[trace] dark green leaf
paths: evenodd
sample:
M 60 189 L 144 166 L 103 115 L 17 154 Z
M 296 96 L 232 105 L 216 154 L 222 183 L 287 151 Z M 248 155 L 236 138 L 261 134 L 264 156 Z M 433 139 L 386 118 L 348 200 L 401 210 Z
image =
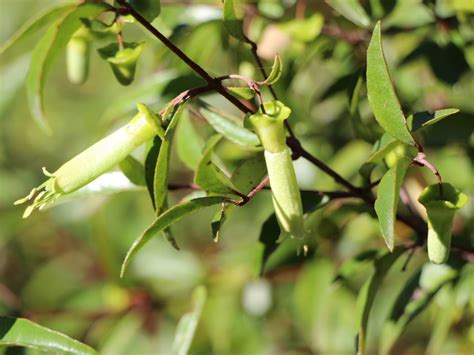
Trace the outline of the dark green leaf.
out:
M 36 324 L 27 319 L 7 317 L 0 316 L 0 347 L 20 346 L 25 347 L 42 350 L 41 351 L 58 353 L 62 352 L 70 354 L 96 354 L 97 352 L 92 348 L 63 334 Z
M 167 210 L 156 219 L 151 226 L 146 229 L 143 234 L 136 239 L 129 250 L 122 264 L 121 271 L 121 278 L 124 274 L 130 261 L 141 248 L 156 235 L 161 231 L 186 216 L 203 208 L 229 201 L 226 197 L 216 196 L 212 197 L 204 197 L 191 200 L 178 204 Z
M 358 0 L 326 0 L 327 3 L 348 20 L 360 27 L 368 28 L 370 24 L 370 19 L 364 9 L 360 4 Z
M 231 141 L 241 145 L 247 145 L 256 146 L 260 144 L 258 137 L 251 131 L 239 125 L 228 116 L 218 111 L 213 109 L 208 105 L 204 108 L 200 108 L 200 111 L 209 124 L 219 133 L 221 133 L 223 136 Z
M 459 112 L 461 110 L 454 108 L 447 108 L 449 109 L 444 109 L 433 112 L 423 111 L 425 112 L 418 112 L 411 115 L 407 118 L 407 124 L 411 131 L 415 131 L 422 128 L 435 124 L 443 119 L 448 117 Z
M 379 222 L 382 235 L 389 249 L 393 250 L 394 246 L 395 234 L 394 230 L 400 189 L 406 172 L 412 161 L 404 156 L 397 161 L 393 167 L 389 169 L 380 182 L 377 192 L 377 198 L 375 202 L 375 209 Z
M 161 8 L 160 0 L 129 0 L 130 5 L 141 15 L 149 22 L 152 22 L 155 18 L 159 16 Z
M 231 181 L 217 165 L 212 162 L 212 157 L 213 149 L 222 138 L 220 135 L 216 135 L 209 139 L 203 152 L 202 158 L 195 173 L 194 182 L 204 190 L 210 192 L 222 194 L 235 194 L 236 189 Z
M 126 177 L 133 183 L 137 185 L 146 186 L 145 175 L 145 169 L 143 165 L 137 160 L 133 157 L 129 155 L 124 160 L 120 162 L 119 167 Z
M 374 29 L 367 53 L 367 86 L 369 102 L 376 119 L 380 125 L 384 130 L 395 138 L 407 144 L 414 145 L 414 141 L 408 129 L 405 118 L 401 109 L 399 101 L 394 89 L 385 60 L 381 40 L 381 34 L 380 23 L 379 21 Z
M 153 185 L 154 199 L 154 204 L 157 215 L 162 213 L 166 203 L 168 188 L 168 181 L 170 157 L 172 144 L 177 124 L 186 105 L 181 105 L 178 107 L 174 107 L 173 110 L 171 120 L 166 130 L 164 138 L 161 143 L 154 171 Z
M 234 2 L 233 0 L 224 0 L 224 25 L 231 36 L 243 42 L 250 43 L 250 41 L 245 35 L 243 31 L 243 22 L 237 15 L 235 11 Z
M 154 182 L 155 170 L 160 149 L 162 140 L 157 136 L 156 136 L 153 141 L 152 145 L 148 151 L 145 161 L 145 177 L 146 183 L 153 207 L 156 210 L 154 194 Z
M 175 355 L 184 355 L 188 354 L 203 308 L 207 298 L 207 292 L 205 286 L 199 286 L 194 291 L 192 295 L 192 302 L 193 306 L 191 312 L 183 315 L 178 324 L 172 348 L 172 353 Z
M 28 101 L 32 115 L 42 128 L 46 130 L 50 130 L 45 120 L 43 97 L 43 92 L 46 82 L 47 77 L 57 56 L 66 46 L 74 32 L 82 25 L 81 18 L 92 18 L 104 10 L 104 4 L 94 3 L 84 3 L 71 9 L 51 26 L 38 43 L 33 51 L 31 63 L 26 84 Z
M 399 257 L 404 251 L 404 249 L 398 248 L 391 252 L 387 252 L 378 257 L 374 262 L 374 272 L 370 278 L 365 283 L 359 293 L 357 301 L 357 323 L 358 327 L 357 348 L 357 354 L 365 354 L 365 346 L 367 335 L 369 316 L 373 304 L 378 290 L 389 270 Z
M 65 13 L 75 9 L 77 5 L 73 4 L 63 4 L 61 5 L 54 6 L 47 9 L 38 15 L 34 17 L 28 21 L 11 37 L 0 47 L 0 55 L 5 52 L 14 45 L 34 35 L 37 35 L 38 31 L 48 24 L 56 20 L 60 17 Z

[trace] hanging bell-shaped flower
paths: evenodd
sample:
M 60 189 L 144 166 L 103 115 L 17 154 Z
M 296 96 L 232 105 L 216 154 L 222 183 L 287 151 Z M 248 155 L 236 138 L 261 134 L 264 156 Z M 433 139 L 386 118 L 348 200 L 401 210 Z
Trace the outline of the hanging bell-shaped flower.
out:
M 453 187 L 451 184 L 443 183 L 441 187 L 437 184 L 430 185 L 423 191 L 418 200 L 422 204 L 424 205 L 427 211 L 428 225 L 428 234 L 427 241 L 428 255 L 431 262 L 435 264 L 442 264 L 446 262 L 449 256 L 451 240 L 451 232 L 453 220 L 456 211 L 464 206 L 468 202 L 468 197 Z
M 67 75 L 70 82 L 79 85 L 84 83 L 87 79 L 89 71 L 91 40 L 91 34 L 89 30 L 86 26 L 82 26 L 75 32 L 69 41 L 66 48 L 66 53 Z
M 116 78 L 121 85 L 129 85 L 134 80 L 137 62 L 139 57 L 141 54 L 143 49 L 144 43 L 124 43 L 123 48 L 119 48 L 119 44 L 115 43 L 111 44 L 98 50 L 101 57 L 109 62 Z

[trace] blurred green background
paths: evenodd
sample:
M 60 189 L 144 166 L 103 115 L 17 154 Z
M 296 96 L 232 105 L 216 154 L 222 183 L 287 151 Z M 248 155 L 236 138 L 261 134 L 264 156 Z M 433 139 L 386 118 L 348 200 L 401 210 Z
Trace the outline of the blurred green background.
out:
M 148 194 L 143 188 L 115 193 L 99 192 L 76 198 L 22 220 L 23 209 L 11 204 L 45 179 L 40 168 L 44 166 L 51 171 L 132 117 L 138 100 L 158 109 L 183 90 L 199 85 L 199 80 L 165 48 L 136 25 L 127 26 L 124 35 L 127 41 L 146 39 L 147 44 L 133 84 L 123 88 L 114 79 L 110 68 L 93 50 L 90 77 L 84 86 L 74 86 L 67 81 L 64 54 L 55 65 L 46 86 L 46 109 L 54 135 L 46 136 L 30 117 L 23 86 L 29 63 L 29 54 L 39 36 L 17 46 L 0 58 L 0 314 L 25 317 L 84 341 L 105 354 L 169 354 L 178 321 L 191 307 L 190 293 L 197 285 L 206 285 L 208 296 L 191 350 L 191 354 L 347 354 L 354 352 L 356 299 L 362 285 L 371 273 L 370 261 L 361 261 L 335 282 L 340 266 L 362 252 L 385 247 L 375 218 L 355 201 L 336 201 L 311 215 L 316 251 L 306 258 L 296 257 L 293 248 L 282 246 L 270 259 L 263 277 L 259 275 L 263 246 L 258 242 L 260 227 L 272 212 L 270 192 L 264 191 L 243 208 L 231 210 L 217 244 L 212 241 L 210 222 L 217 209 L 211 208 L 180 221 L 171 228 L 182 250 L 177 252 L 166 241 L 156 237 L 137 255 L 124 279 L 119 278 L 120 264 L 132 242 L 153 220 L 154 214 Z M 291 125 L 307 148 L 345 177 L 359 183 L 358 170 L 370 154 L 371 144 L 380 133 L 371 114 L 366 97 L 360 99 L 362 125 L 354 124 L 349 113 L 346 90 L 364 68 L 367 41 L 349 42 L 330 35 L 331 26 L 348 32 L 361 31 L 322 1 L 306 1 L 303 9 L 294 1 L 265 0 L 248 4 L 245 29 L 258 44 L 268 68 L 275 52 L 280 52 L 285 68 L 282 78 L 275 88 L 281 100 L 293 109 Z M 473 192 L 474 118 L 474 24 L 471 12 L 458 10 L 452 1 L 383 0 L 377 14 L 374 1 L 361 1 L 374 20 L 383 16 L 386 57 L 404 110 L 408 113 L 456 106 L 462 112 L 423 132 L 421 139 L 431 159 L 446 180 L 472 197 Z M 248 47 L 229 38 L 222 23 L 221 1 L 163 2 L 162 15 L 153 23 L 214 76 L 235 72 L 259 78 Z M 445 286 L 425 310 L 405 330 L 392 352 L 398 354 L 422 353 L 427 349 L 434 354 L 467 354 L 472 349 L 474 337 L 472 287 Z M 426 263 L 426 253 L 417 250 L 406 271 L 401 271 L 406 258 L 401 257 L 386 279 L 371 313 L 368 343 L 370 351 L 376 354 L 384 322 L 396 297 L 408 279 Z M 0 0 L 0 43 L 4 42 L 28 19 L 58 0 Z M 295 163 L 301 188 L 330 190 L 338 187 L 323 173 L 301 159 Z M 473 203 L 461 211 L 454 228 L 454 243 L 473 252 Z M 416 199 L 422 188 L 435 181 L 428 171 L 418 169 L 407 178 L 406 189 Z M 181 183 L 192 182 L 192 174 L 173 151 L 171 181 Z M 249 154 L 225 142 L 219 146 L 220 157 L 232 166 Z M 204 139 L 212 132 L 203 121 L 187 115 Z M 210 95 L 205 99 L 230 112 L 238 113 L 218 96 Z M 447 270 L 424 265 L 423 272 L 430 278 Z M 170 203 L 175 204 L 190 191 L 171 192 Z M 406 242 L 411 234 L 400 225 L 399 239 Z M 472 281 L 472 264 L 463 269 Z M 322 35 L 318 29 L 320 18 L 326 23 Z M 139 149 L 135 156 L 142 160 L 144 151 Z

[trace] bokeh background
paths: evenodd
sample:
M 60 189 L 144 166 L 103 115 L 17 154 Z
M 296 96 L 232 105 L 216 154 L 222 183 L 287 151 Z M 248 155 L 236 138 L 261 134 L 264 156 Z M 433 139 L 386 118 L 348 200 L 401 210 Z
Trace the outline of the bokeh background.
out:
M 337 278 L 341 265 L 360 253 L 384 247 L 375 218 L 357 201 L 337 201 L 311 215 L 316 249 L 308 258 L 296 257 L 292 248 L 283 247 L 270 259 L 265 272 L 260 276 L 262 245 L 258 242 L 261 226 L 272 212 L 269 192 L 263 191 L 245 207 L 231 210 L 217 243 L 212 241 L 210 222 L 217 210 L 211 208 L 186 218 L 171 228 L 182 250 L 176 251 L 164 240 L 156 237 L 137 255 L 124 279 L 119 278 L 120 263 L 134 239 L 153 221 L 154 215 L 146 189 L 121 185 L 84 194 L 23 220 L 23 209 L 11 204 L 44 180 L 41 166 L 51 171 L 132 117 L 137 100 L 158 109 L 183 90 L 199 85 L 200 81 L 165 48 L 137 25 L 126 26 L 125 40 L 146 40 L 147 45 L 139 64 L 135 82 L 127 87 L 118 85 L 108 65 L 92 50 L 90 78 L 84 86 L 74 86 L 67 81 L 64 55 L 57 61 L 46 85 L 46 108 L 53 135 L 47 136 L 30 117 L 24 87 L 31 50 L 41 34 L 13 48 L 0 58 L 0 314 L 25 317 L 92 345 L 104 354 L 169 354 L 178 321 L 191 308 L 191 293 L 199 284 L 206 287 L 208 296 L 191 350 L 192 354 L 340 354 L 353 353 L 356 330 L 355 308 L 358 292 L 372 270 L 369 262 L 359 262 L 352 270 L 346 266 L 347 277 Z M 360 98 L 362 124 L 354 123 L 349 112 L 347 89 L 364 68 L 368 33 L 356 28 L 322 1 L 266 0 L 246 4 L 245 29 L 258 44 L 266 65 L 270 68 L 274 53 L 280 52 L 285 66 L 283 77 L 275 88 L 282 101 L 293 109 L 292 125 L 306 147 L 342 175 L 357 184 L 359 168 L 371 153 L 371 143 L 380 134 L 365 97 Z M 422 133 L 423 144 L 446 181 L 473 196 L 474 99 L 474 36 L 472 12 L 458 10 L 454 1 L 383 0 L 377 14 L 372 1 L 360 1 L 374 18 L 384 16 L 386 57 L 405 112 L 414 112 L 457 106 L 462 112 Z M 153 23 L 214 76 L 237 72 L 259 78 L 248 47 L 230 38 L 222 24 L 221 1 L 163 1 L 162 15 Z M 395 346 L 395 353 L 466 354 L 473 350 L 472 289 L 447 288 L 410 324 Z M 394 266 L 376 299 L 369 326 L 369 350 L 376 352 L 383 324 L 396 297 L 409 278 L 426 262 L 426 253 L 417 250 L 406 271 L 401 271 L 405 258 Z M 48 0 L 0 0 L 0 42 L 4 42 L 28 19 L 58 1 Z M 331 190 L 339 188 L 317 169 L 300 159 L 295 164 L 301 188 Z M 454 227 L 455 244 L 473 252 L 473 203 L 460 212 Z M 435 181 L 428 171 L 417 169 L 407 178 L 406 190 L 416 198 L 423 187 Z M 191 183 L 193 173 L 180 161 L 176 146 L 172 158 L 171 182 Z M 227 142 L 219 145 L 219 155 L 231 167 L 249 154 Z M 187 119 L 204 140 L 212 133 L 204 121 L 187 113 Z M 218 96 L 210 95 L 204 99 L 232 113 L 239 114 Z M 361 37 L 352 42 L 333 34 L 334 28 Z M 191 191 L 181 190 L 170 193 L 170 202 L 174 204 Z M 401 241 L 408 241 L 411 233 L 400 224 L 398 231 Z M 445 271 L 424 269 L 428 279 Z M 136 159 L 144 158 L 144 149 L 135 152 Z M 20 351 L 0 349 L 4 353 Z

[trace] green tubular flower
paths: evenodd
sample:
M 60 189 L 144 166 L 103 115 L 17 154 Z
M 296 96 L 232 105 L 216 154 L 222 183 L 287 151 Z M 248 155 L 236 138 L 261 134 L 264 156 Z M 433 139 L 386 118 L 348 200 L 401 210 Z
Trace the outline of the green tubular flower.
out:
M 289 117 L 291 110 L 278 101 L 270 101 L 264 105 L 265 113 L 259 112 L 246 118 L 246 124 L 255 130 L 262 144 L 271 188 L 274 207 L 282 232 L 296 239 L 304 240 L 304 224 L 301 197 L 291 156 L 290 150 L 286 144 L 286 137 L 284 125 L 284 120 Z
M 430 185 L 423 191 L 418 200 L 424 205 L 427 211 L 428 221 L 428 233 L 427 242 L 428 255 L 431 262 L 435 264 L 442 264 L 446 262 L 449 256 L 451 240 L 451 231 L 453 220 L 456 210 L 460 209 L 467 203 L 468 199 L 466 195 L 460 192 L 451 185 L 447 183 L 442 183 L 442 196 L 438 184 Z
M 60 197 L 75 191 L 88 184 L 120 162 L 139 146 L 157 135 L 163 136 L 164 132 L 161 123 L 160 117 L 153 113 L 144 104 L 137 104 L 139 113 L 126 125 L 101 140 L 67 162 L 53 173 L 49 173 L 43 168 L 45 174 L 49 179 L 31 191 L 29 195 L 15 202 L 15 204 L 21 204 L 32 200 L 32 204 L 26 208 L 23 218 L 27 218 L 35 208 L 40 210 Z
M 74 84 L 83 84 L 87 79 L 89 71 L 90 53 L 91 43 L 90 45 L 91 37 L 90 31 L 84 26 L 83 26 L 75 32 L 68 43 L 66 49 L 66 53 L 67 75 L 70 82 Z

